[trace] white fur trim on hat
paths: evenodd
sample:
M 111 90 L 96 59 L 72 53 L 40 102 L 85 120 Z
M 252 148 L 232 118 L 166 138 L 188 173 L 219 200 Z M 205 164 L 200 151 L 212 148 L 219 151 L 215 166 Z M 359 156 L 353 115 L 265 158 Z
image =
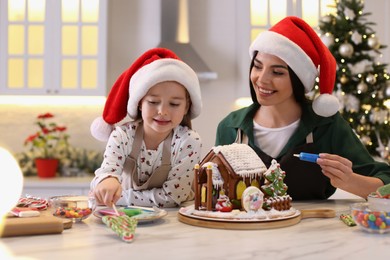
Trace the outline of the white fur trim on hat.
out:
M 102 117 L 97 117 L 92 123 L 90 127 L 90 130 L 93 137 L 100 141 L 105 142 L 108 140 L 111 133 L 113 129 L 113 126 L 105 122 Z
M 312 105 L 313 109 L 316 114 L 324 117 L 328 117 L 333 115 L 337 113 L 340 109 L 340 105 L 338 99 L 334 96 L 330 94 L 322 94 L 315 98 Z
M 192 104 L 191 107 L 190 116 L 192 119 L 196 117 L 201 113 L 202 105 L 200 86 L 198 78 L 193 70 L 185 63 L 179 60 L 170 58 L 165 58 L 154 61 L 140 68 L 130 79 L 129 94 L 130 97 L 127 106 L 127 111 L 130 117 L 134 119 L 137 115 L 139 102 L 146 94 L 150 88 L 159 83 L 167 81 L 175 81 L 183 85 L 187 90 L 190 96 Z
M 294 71 L 305 87 L 306 93 L 311 91 L 314 87 L 315 79 L 318 75 L 318 71 L 316 67 L 313 63 L 310 57 L 295 43 L 286 37 L 278 33 L 271 31 L 265 31 L 258 36 L 252 43 L 249 49 L 249 53 L 251 58 L 253 58 L 254 52 L 257 51 L 266 53 L 277 56 L 285 62 Z

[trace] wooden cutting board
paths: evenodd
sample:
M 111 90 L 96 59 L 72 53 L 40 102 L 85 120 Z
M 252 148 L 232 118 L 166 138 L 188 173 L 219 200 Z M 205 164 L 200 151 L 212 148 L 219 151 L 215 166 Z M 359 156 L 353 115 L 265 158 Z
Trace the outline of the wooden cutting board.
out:
M 308 210 L 302 210 L 297 214 L 291 218 L 281 219 L 277 219 L 270 221 L 261 221 L 261 220 L 254 222 L 227 221 L 221 221 L 210 219 L 206 219 L 198 218 L 195 216 L 189 216 L 184 214 L 178 213 L 178 220 L 182 222 L 187 224 L 201 227 L 223 229 L 245 230 L 268 229 L 285 227 L 294 225 L 299 223 L 302 219 L 309 218 L 332 218 L 336 216 L 335 211 L 331 209 L 310 209 Z
M 61 219 L 57 218 L 53 216 L 48 216 L 42 215 L 38 217 L 30 217 L 26 218 L 14 217 L 4 219 L 4 223 L 2 232 L 0 229 L 0 237 L 6 237 L 19 236 L 30 235 L 51 234 L 55 234 L 62 233 L 64 229 L 72 227 L 72 222 L 66 221 L 65 222 Z

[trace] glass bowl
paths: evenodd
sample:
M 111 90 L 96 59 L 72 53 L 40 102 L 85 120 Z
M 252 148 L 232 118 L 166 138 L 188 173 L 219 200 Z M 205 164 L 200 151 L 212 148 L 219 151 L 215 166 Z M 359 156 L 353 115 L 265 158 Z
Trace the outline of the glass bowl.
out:
M 381 211 L 390 212 L 390 198 L 381 198 L 377 195 L 375 194 L 371 194 L 367 197 L 368 205 L 369 203 L 369 208 L 374 211 Z
M 353 218 L 359 227 L 366 231 L 374 233 L 385 233 L 390 232 L 390 212 L 384 211 L 377 211 L 370 208 L 368 203 L 355 203 L 350 206 L 351 210 L 351 214 Z
M 57 196 L 49 198 L 49 205 L 53 215 L 57 217 L 67 219 L 72 219 L 74 223 L 81 221 L 89 217 L 94 211 L 96 207 L 96 202 L 94 197 L 85 196 L 81 195 L 65 195 L 63 196 Z

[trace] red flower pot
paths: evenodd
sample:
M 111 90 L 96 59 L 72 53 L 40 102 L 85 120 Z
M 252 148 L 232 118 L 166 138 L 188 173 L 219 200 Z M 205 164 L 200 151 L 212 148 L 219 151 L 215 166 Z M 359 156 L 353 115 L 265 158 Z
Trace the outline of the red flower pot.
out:
M 35 158 L 35 163 L 37 170 L 37 175 L 41 178 L 51 178 L 56 176 L 59 160 L 57 159 L 47 158 L 49 159 L 43 158 L 37 158 L 36 160 Z

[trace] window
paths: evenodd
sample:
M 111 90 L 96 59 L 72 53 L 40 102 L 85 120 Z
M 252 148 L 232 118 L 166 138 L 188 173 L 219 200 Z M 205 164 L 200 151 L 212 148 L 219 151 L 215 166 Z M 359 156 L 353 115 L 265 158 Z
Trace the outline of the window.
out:
M 50 94 L 73 95 L 105 95 L 106 65 L 106 0 L 0 0 L 0 32 L 2 36 L 0 40 L 0 94 Z
M 284 0 L 251 0 L 250 5 L 251 39 L 252 42 L 259 33 L 269 28 L 285 17 L 290 15 L 294 15 L 302 18 L 310 25 L 314 27 L 318 25 L 318 22 L 323 15 L 333 11 L 334 0 Z

